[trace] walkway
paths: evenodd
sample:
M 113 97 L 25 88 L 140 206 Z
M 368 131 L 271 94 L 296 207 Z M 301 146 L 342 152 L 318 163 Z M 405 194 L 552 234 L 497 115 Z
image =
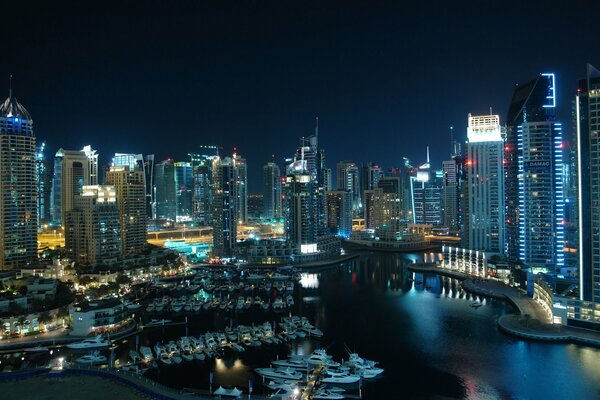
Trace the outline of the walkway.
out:
M 551 317 L 542 306 L 520 289 L 506 285 L 498 281 L 487 280 L 479 278 L 474 278 L 464 273 L 441 268 L 434 265 L 414 264 L 408 266 L 408 269 L 415 272 L 439 274 L 462 280 L 462 287 L 467 291 L 475 294 L 499 299 L 507 301 L 514 305 L 518 311 L 518 314 L 510 314 L 502 316 L 498 320 L 499 329 L 506 333 L 522 338 L 542 341 L 563 342 L 572 342 L 585 345 L 600 346 L 600 333 L 587 330 L 564 326 L 560 324 L 553 324 Z

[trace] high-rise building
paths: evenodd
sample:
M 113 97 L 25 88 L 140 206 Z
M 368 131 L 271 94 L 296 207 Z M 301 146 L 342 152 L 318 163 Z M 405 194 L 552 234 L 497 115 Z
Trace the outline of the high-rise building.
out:
M 193 191 L 192 170 L 190 162 L 177 162 L 174 164 L 175 168 L 175 182 L 176 188 L 177 210 L 177 220 L 184 221 L 191 220 L 193 208 Z
M 176 186 L 175 179 L 175 167 L 172 159 L 167 159 L 155 165 L 154 181 L 155 185 L 156 215 L 157 218 L 162 218 L 174 221 L 176 220 L 177 208 Z
M 196 225 L 203 226 L 208 226 L 213 224 L 213 202 L 212 179 L 212 161 L 216 156 L 217 151 L 216 147 L 212 146 L 206 148 L 205 152 L 210 154 L 189 154 L 191 162 L 193 191 L 192 197 L 193 207 L 193 220 Z
M 462 229 L 463 223 L 462 189 L 466 176 L 465 163 L 467 158 L 460 155 L 456 155 L 449 160 L 443 161 L 443 185 L 444 189 L 443 194 L 443 225 L 453 232 L 458 232 Z
M 280 168 L 277 164 L 270 162 L 263 166 L 263 218 L 268 219 L 282 218 L 282 201 L 281 178 Z
M 333 190 L 332 172 L 331 168 L 323 168 L 323 180 L 322 185 L 325 191 L 329 191 Z
M 600 71 L 588 64 L 586 78 L 580 81 L 575 101 L 578 157 L 579 219 L 579 260 L 580 300 L 593 303 L 586 306 L 597 311 L 588 313 L 585 317 L 591 322 L 600 323 L 600 268 L 600 204 L 598 200 L 600 196 Z
M 516 88 L 509 110 L 506 149 L 506 185 L 508 256 L 530 265 L 557 268 L 564 266 L 564 222 L 563 165 L 562 155 L 563 151 L 562 124 L 556 121 L 555 114 L 556 101 L 555 74 L 546 73 Z
M 419 167 L 416 172 L 416 177 L 412 177 L 413 211 L 413 217 L 414 223 L 438 226 L 442 225 L 443 191 L 443 171 L 432 171 L 429 159 L 429 148 L 427 148 L 427 162 Z
M 79 151 L 65 150 L 61 148 L 56 152 L 54 163 L 54 171 L 52 187 L 52 220 L 55 225 L 63 225 L 65 220 L 66 213 L 72 209 L 75 196 L 81 194 L 84 185 L 89 185 L 91 180 L 90 169 L 90 160 L 83 150 Z
M 78 262 L 93 264 L 103 259 L 117 257 L 122 254 L 121 231 L 121 225 L 118 205 L 116 199 L 116 192 L 114 186 L 84 186 L 81 194 L 75 196 L 73 208 L 66 213 L 65 230 L 66 248 L 68 256 Z
M 141 253 L 146 249 L 147 245 L 146 214 L 146 202 L 144 176 L 143 171 L 130 171 L 128 166 L 112 166 L 106 174 L 106 184 L 114 186 L 115 188 L 121 224 L 121 236 L 122 252 L 124 255 Z
M 466 193 L 464 225 L 464 230 L 462 236 L 463 247 L 472 250 L 478 250 L 500 254 L 504 253 L 505 237 L 504 217 L 505 213 L 504 196 L 504 171 L 503 162 L 504 138 L 498 115 L 473 116 L 469 113 L 467 133 L 468 140 L 467 151 L 465 193 Z
M 218 156 L 212 159 L 213 197 L 213 250 L 216 255 L 224 257 L 228 257 L 232 256 L 237 240 L 237 231 L 238 213 L 237 211 L 238 199 L 236 191 L 238 186 L 236 180 L 235 161 L 231 158 L 227 157 L 222 159 Z
M 37 197 L 38 219 L 38 229 L 41 229 L 42 225 L 51 221 L 51 215 L 50 211 L 51 205 L 51 194 L 52 182 L 50 161 L 45 157 L 45 142 L 40 142 L 36 148 L 36 153 L 35 157 L 36 169 Z
M 329 191 L 325 192 L 326 200 L 326 225 L 328 233 L 346 238 L 349 238 L 352 231 L 352 196 L 350 191 L 338 190 L 336 191 Z
M 154 196 L 154 154 L 147 155 L 124 153 L 116 153 L 112 160 L 111 166 L 128 166 L 129 171 L 139 171 L 143 172 L 145 183 L 145 191 L 146 203 L 147 217 L 154 220 L 156 215 L 155 210 L 156 206 Z M 107 172 L 110 168 L 108 166 Z
M 234 163 L 235 171 L 236 190 L 237 202 L 237 219 L 239 223 L 246 223 L 248 220 L 248 203 L 247 180 L 247 169 L 246 160 L 238 154 L 234 152 L 232 159 Z
M 296 245 L 311 244 L 316 242 L 317 233 L 317 229 L 315 217 L 315 210 L 314 181 L 302 166 L 295 162 L 293 167 L 289 168 L 286 178 L 284 190 L 285 206 L 285 224 L 286 238 Z
M 19 268 L 37 261 L 37 229 L 38 219 L 36 173 L 36 139 L 33 132 L 33 121 L 27 110 L 19 103 L 10 90 L 8 98 L 0 106 L 0 270 Z
M 372 162 L 370 162 L 361 166 L 361 171 L 359 180 L 360 182 L 360 190 L 361 200 L 363 195 L 364 191 L 368 190 L 372 190 L 378 187 L 378 181 L 384 176 L 383 171 L 379 165 Z M 364 198 L 362 202 L 364 203 Z
M 98 158 L 99 156 L 96 150 L 92 149 L 92 148 L 89 144 L 82 149 L 82 152 L 85 154 L 88 161 L 89 183 L 91 185 L 98 185 L 99 181 L 99 177 L 98 172 L 99 172 L 98 163 Z
M 358 168 L 355 163 L 348 161 L 342 161 L 337 164 L 337 190 L 346 190 L 351 192 L 354 214 L 358 215 L 362 207 L 360 190 L 361 191 L 360 185 L 359 172 Z

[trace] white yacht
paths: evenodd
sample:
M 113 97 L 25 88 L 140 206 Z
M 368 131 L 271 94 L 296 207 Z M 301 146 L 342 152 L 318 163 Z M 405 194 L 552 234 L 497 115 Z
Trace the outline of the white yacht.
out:
M 107 357 L 100 354 L 99 354 L 98 350 L 91 353 L 92 354 L 85 355 L 76 359 L 75 362 L 78 364 L 89 365 L 93 365 L 102 364 L 107 362 Z
M 295 370 L 291 368 L 258 368 L 254 371 L 262 376 L 266 378 L 282 380 L 302 380 L 302 373 Z
M 74 349 L 85 349 L 104 348 L 110 346 L 111 344 L 110 340 L 104 338 L 100 335 L 94 337 L 86 339 L 80 342 L 71 343 L 66 345 L 67 348 Z
M 146 346 L 141 346 L 139 350 L 143 361 L 146 362 L 150 362 L 154 360 L 152 359 L 154 359 L 151 348 Z

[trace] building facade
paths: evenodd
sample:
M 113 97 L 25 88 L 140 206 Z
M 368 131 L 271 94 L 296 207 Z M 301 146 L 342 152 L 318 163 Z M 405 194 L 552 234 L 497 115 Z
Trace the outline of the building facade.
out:
M 263 165 L 263 218 L 271 220 L 283 217 L 282 216 L 282 202 L 281 179 L 281 174 L 279 166 L 272 162 Z
M 505 248 L 505 231 L 504 158 L 504 143 L 503 134 L 498 115 L 473 116 L 469 113 L 467 133 L 468 140 L 467 149 L 466 174 L 464 231 L 462 237 L 463 247 L 467 249 L 502 254 Z
M 36 140 L 33 130 L 33 121 L 29 113 L 12 95 L 12 90 L 7 98 L 0 106 L 0 270 L 21 268 L 37 261 L 37 238 L 38 218 L 36 174 Z
M 213 204 L 214 208 L 213 217 L 213 250 L 214 254 L 222 257 L 230 257 L 234 255 L 234 250 L 237 240 L 237 229 L 238 213 L 237 211 L 238 199 L 236 191 L 237 187 L 235 167 L 235 163 L 233 159 L 227 157 L 223 159 L 216 157 L 212 160 L 213 194 Z
M 352 196 L 350 191 L 337 190 L 325 192 L 326 200 L 326 227 L 328 233 L 346 238 L 349 238 L 352 231 Z
M 174 163 L 172 159 L 167 159 L 155 165 L 154 179 L 155 185 L 156 218 L 163 218 L 169 220 L 175 221 L 177 213 L 177 199 L 176 192 L 175 169 Z
M 176 189 L 177 211 L 177 221 L 186 221 L 191 220 L 193 208 L 193 191 L 192 168 L 190 162 L 177 162 L 173 165 L 175 166 L 175 183 Z
M 115 188 L 121 224 L 121 237 L 122 251 L 123 255 L 138 254 L 144 251 L 147 247 L 146 201 L 145 191 L 144 174 L 142 171 L 130 171 L 128 166 L 112 166 L 106 174 L 106 184 L 114 186 Z
M 84 151 L 79 151 L 65 150 L 61 148 L 56 152 L 54 163 L 54 171 L 52 189 L 52 219 L 54 224 L 59 226 L 64 224 L 66 213 L 72 209 L 75 196 L 81 194 L 84 185 L 90 185 L 90 179 L 91 177 L 89 168 L 90 164 L 88 157 Z
M 81 194 L 76 196 L 72 210 L 68 211 L 66 215 L 65 228 L 66 249 L 69 257 L 78 262 L 92 264 L 96 263 L 103 259 L 120 257 L 122 253 L 121 224 L 114 186 L 84 186 Z

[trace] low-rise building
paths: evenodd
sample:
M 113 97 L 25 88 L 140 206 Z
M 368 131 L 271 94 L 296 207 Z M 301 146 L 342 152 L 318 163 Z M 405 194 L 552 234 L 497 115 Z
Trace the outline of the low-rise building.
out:
M 27 295 L 29 298 L 44 301 L 48 300 L 53 301 L 56 295 L 58 283 L 56 279 L 48 279 L 37 277 L 30 277 L 27 282 Z
M 84 336 L 102 334 L 118 330 L 123 326 L 131 322 L 132 318 L 127 309 L 118 298 L 108 298 L 106 299 L 87 301 L 73 305 L 70 310 L 70 314 L 72 321 L 72 328 L 71 335 Z

